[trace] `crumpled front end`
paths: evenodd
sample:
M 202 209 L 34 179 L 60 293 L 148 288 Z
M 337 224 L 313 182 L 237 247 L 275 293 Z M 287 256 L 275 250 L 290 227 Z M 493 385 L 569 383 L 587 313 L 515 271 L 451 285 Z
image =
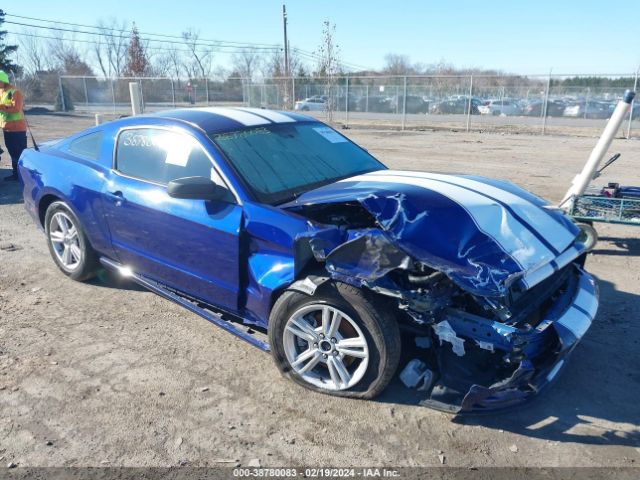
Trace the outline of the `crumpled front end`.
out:
M 569 354 L 591 324 L 597 309 L 597 290 L 593 279 L 581 269 L 586 248 L 579 230 L 565 215 L 550 208 L 544 201 L 509 183 L 472 177 L 406 172 L 379 171 L 347 179 L 302 195 L 297 201 L 283 207 L 309 218 L 309 229 L 297 237 L 298 250 L 306 250 L 328 272 L 326 276 L 377 293 L 398 311 L 397 319 L 404 334 L 403 348 L 409 359 L 419 361 L 420 378 L 411 385 L 425 393 L 425 404 L 453 412 L 476 411 L 509 406 L 529 398 L 553 379 Z
M 598 290 L 594 278 L 575 265 L 571 264 L 554 296 L 542 307 L 543 311 L 535 321 L 514 326 L 498 322 L 490 322 L 459 311 L 449 311 L 443 321 L 433 326 L 440 348 L 436 354 L 436 363 L 441 375 L 434 383 L 423 403 L 432 407 L 456 413 L 478 412 L 509 407 L 523 402 L 534 396 L 554 380 L 566 362 L 567 358 L 587 331 L 595 317 L 598 306 Z M 442 325 L 450 326 L 450 331 Z

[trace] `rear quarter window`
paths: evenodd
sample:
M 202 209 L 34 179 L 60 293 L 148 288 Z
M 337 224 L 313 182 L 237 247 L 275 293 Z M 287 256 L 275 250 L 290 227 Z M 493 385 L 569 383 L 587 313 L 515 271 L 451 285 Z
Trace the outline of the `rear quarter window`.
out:
M 104 135 L 103 131 L 97 131 L 80 137 L 71 141 L 67 149 L 70 153 L 94 160 L 98 160 L 100 149 Z

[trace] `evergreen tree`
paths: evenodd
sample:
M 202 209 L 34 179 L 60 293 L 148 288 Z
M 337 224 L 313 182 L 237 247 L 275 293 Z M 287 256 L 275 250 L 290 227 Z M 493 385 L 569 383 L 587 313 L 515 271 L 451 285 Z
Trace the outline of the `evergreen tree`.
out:
M 16 72 L 18 67 L 14 64 L 10 58 L 17 50 L 18 46 L 16 45 L 7 45 L 5 38 L 8 32 L 2 29 L 2 25 L 4 24 L 5 20 L 5 12 L 0 8 L 0 68 L 6 72 L 12 71 Z
M 144 48 L 141 42 L 138 30 L 134 23 L 127 53 L 127 61 L 125 69 L 125 76 L 143 76 L 148 73 L 150 65 Z

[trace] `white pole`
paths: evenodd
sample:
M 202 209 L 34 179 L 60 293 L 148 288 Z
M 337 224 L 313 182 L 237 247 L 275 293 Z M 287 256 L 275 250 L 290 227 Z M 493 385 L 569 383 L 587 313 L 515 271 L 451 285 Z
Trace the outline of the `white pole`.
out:
M 95 125 L 97 126 L 101 124 L 103 120 L 103 115 L 99 113 L 96 113 L 95 116 Z
M 131 101 L 132 111 L 132 115 L 139 115 L 142 113 L 141 96 L 140 87 L 139 83 L 135 82 L 129 82 L 129 88 Z
M 606 153 L 615 135 L 625 118 L 631 103 L 635 95 L 634 91 L 626 91 L 622 100 L 618 103 L 601 136 L 591 153 L 581 173 L 575 177 L 570 187 L 559 206 L 563 208 L 570 209 L 575 198 L 583 194 L 585 190 L 593 178 L 593 176 L 596 171 L 601 160 Z

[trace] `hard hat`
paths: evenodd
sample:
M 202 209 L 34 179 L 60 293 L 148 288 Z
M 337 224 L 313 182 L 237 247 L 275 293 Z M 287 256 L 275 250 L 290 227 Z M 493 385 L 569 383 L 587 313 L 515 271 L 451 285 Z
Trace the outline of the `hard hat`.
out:
M 10 83 L 9 76 L 4 71 L 0 70 L 0 83 Z

